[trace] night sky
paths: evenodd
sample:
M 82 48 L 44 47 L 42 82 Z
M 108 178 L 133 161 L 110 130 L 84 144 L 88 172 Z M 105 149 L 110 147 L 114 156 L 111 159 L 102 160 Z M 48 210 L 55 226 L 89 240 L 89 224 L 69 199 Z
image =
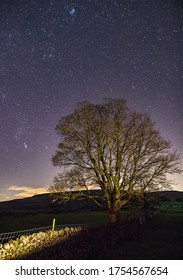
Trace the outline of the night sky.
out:
M 41 193 L 46 190 L 59 170 L 52 166 L 51 158 L 56 149 L 59 139 L 54 130 L 60 118 L 72 112 L 78 102 L 85 100 L 92 102 L 102 102 L 104 97 L 110 97 L 126 99 L 131 109 L 142 112 L 148 112 L 165 139 L 170 139 L 174 147 L 181 155 L 181 165 L 183 169 L 183 77 L 181 69 L 183 41 L 183 11 L 181 1 L 171 0 L 71 0 L 38 1 L 22 0 L 0 0 L 0 200 L 6 200 Z M 183 175 L 175 176 L 177 184 L 174 188 L 183 191 Z

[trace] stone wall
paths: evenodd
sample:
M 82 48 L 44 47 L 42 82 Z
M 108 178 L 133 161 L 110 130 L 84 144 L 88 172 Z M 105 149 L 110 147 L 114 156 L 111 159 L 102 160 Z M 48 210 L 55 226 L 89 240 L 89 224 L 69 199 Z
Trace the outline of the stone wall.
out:
M 30 254 L 34 253 L 47 247 L 47 246 L 51 246 L 55 244 L 60 240 L 65 240 L 69 237 L 74 235 L 79 232 L 80 232 L 81 228 L 80 227 L 76 227 L 74 228 L 66 228 L 62 230 L 52 232 L 52 231 L 43 232 L 35 233 L 31 235 L 27 236 L 22 236 L 18 238 L 15 240 L 11 240 L 8 242 L 4 244 L 0 244 L 0 259 L 9 259 L 7 260 L 14 259 L 23 259 Z

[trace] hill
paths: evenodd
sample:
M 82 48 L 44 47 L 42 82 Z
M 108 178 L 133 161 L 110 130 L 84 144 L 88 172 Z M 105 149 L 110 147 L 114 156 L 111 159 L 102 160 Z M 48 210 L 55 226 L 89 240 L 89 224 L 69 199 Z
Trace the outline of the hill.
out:
M 76 200 L 65 203 L 59 202 L 55 202 L 53 203 L 51 195 L 48 193 L 49 194 L 45 194 L 35 195 L 31 197 L 21 199 L 17 199 L 9 201 L 0 202 L 0 214 L 4 214 L 29 213 L 43 213 L 64 212 L 69 212 L 82 210 L 89 209 L 96 209 L 96 207 L 94 203 L 90 201 L 80 201 Z
M 43 194 L 39 195 L 36 195 L 32 197 L 20 199 L 11 200 L 11 201 L 0 202 L 0 213 L 1 215 L 6 214 L 13 214 L 20 213 L 24 214 L 29 213 L 39 213 L 68 212 L 84 210 L 94 210 L 98 209 L 96 205 L 93 202 L 89 201 L 76 201 L 78 200 L 71 201 L 65 204 L 60 202 L 61 203 L 53 203 L 50 194 Z M 164 191 L 166 192 L 161 192 L 162 201 L 163 200 L 171 200 L 175 201 L 178 200 L 182 200 L 183 202 L 183 192 L 175 191 Z M 98 191 L 92 191 L 95 192 L 100 192 Z
M 166 198 L 164 199 L 176 201 L 177 200 L 183 201 L 183 192 L 177 191 L 164 191 L 163 193 L 162 191 L 162 195 Z

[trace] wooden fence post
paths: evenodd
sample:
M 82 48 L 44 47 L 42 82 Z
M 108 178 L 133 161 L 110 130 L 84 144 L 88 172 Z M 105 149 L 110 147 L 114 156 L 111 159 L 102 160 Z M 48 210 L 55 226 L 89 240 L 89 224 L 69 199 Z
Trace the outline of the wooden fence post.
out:
M 53 220 L 52 227 L 51 236 L 52 236 L 55 229 L 55 217 Z

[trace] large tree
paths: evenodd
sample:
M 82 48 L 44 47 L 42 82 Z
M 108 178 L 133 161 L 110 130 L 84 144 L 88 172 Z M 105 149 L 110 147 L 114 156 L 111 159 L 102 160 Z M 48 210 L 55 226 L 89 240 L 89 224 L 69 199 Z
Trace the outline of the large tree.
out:
M 92 104 L 88 102 L 79 103 L 72 114 L 62 118 L 56 128 L 57 133 L 61 138 L 56 152 L 52 159 L 54 166 L 61 166 L 62 172 L 55 177 L 51 186 L 50 190 L 57 199 L 61 199 L 66 201 L 70 199 L 84 199 L 88 197 L 96 202 L 97 204 L 106 208 L 110 216 L 110 221 L 115 224 L 119 219 L 119 215 L 121 207 L 128 203 L 130 199 L 133 195 L 139 195 L 146 190 L 166 188 L 170 186 L 170 182 L 167 178 L 168 174 L 180 173 L 178 166 L 179 156 L 176 152 L 171 151 L 171 144 L 162 138 L 147 114 L 142 114 L 130 111 L 125 101 L 121 99 L 115 99 L 109 98 L 104 100 L 102 104 Z M 91 190 L 93 187 L 101 190 L 100 194 L 94 194 Z

